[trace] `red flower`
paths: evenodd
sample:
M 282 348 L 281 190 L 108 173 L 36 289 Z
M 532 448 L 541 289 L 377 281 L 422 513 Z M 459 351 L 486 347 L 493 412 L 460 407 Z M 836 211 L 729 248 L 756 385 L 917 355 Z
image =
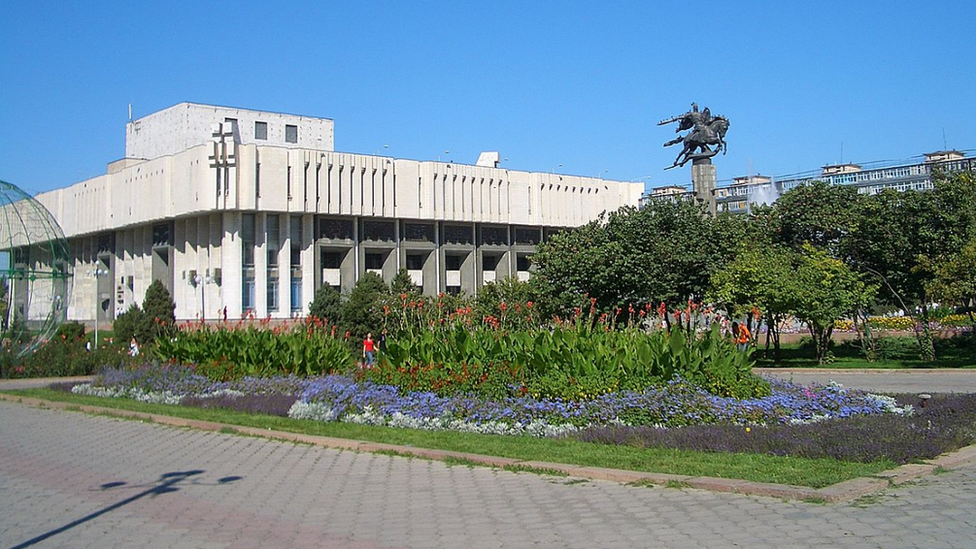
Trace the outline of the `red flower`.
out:
M 531 309 L 532 308 L 534 304 L 532 301 L 529 301 L 526 303 L 526 307 L 529 309 Z
M 500 304 L 500 308 L 503 313 L 507 311 L 507 305 L 504 301 Z

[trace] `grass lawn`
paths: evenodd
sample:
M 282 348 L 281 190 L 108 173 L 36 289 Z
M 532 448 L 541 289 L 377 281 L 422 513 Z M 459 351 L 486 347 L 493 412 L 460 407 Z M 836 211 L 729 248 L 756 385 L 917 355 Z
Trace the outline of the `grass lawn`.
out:
M 893 462 L 885 460 L 865 464 L 828 459 L 808 459 L 755 454 L 716 453 L 587 443 L 568 439 L 547 439 L 530 437 L 498 436 L 440 431 L 428 431 L 339 423 L 329 423 L 239 412 L 145 403 L 126 399 L 83 396 L 47 389 L 29 389 L 9 392 L 26 397 L 128 410 L 236 425 L 315 435 L 470 453 L 526 460 L 694 476 L 705 476 L 804 486 L 819 488 L 857 477 L 870 475 L 894 467 Z
M 870 362 L 865 358 L 860 350 L 850 345 L 838 344 L 830 346 L 835 360 L 828 364 L 821 365 L 817 363 L 813 346 L 804 346 L 798 343 L 782 344 L 781 349 L 781 359 L 777 361 L 772 360 L 772 346 L 767 358 L 763 358 L 765 351 L 764 345 L 757 346 L 754 356 L 757 361 L 756 366 L 771 368 L 819 368 L 852 369 L 921 369 L 944 368 L 976 369 L 976 353 L 973 349 L 960 346 L 946 346 L 937 349 L 937 358 L 933 361 L 923 361 L 914 356 L 912 344 L 911 338 L 901 338 L 901 349 L 889 358 Z

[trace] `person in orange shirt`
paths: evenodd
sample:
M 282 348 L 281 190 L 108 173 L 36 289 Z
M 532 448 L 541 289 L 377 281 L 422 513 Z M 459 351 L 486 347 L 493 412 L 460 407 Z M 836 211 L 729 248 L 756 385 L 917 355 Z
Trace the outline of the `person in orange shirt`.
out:
M 738 350 L 744 352 L 748 351 L 748 348 L 751 341 L 751 334 L 746 324 L 735 324 L 733 331 L 733 336 L 737 345 Z

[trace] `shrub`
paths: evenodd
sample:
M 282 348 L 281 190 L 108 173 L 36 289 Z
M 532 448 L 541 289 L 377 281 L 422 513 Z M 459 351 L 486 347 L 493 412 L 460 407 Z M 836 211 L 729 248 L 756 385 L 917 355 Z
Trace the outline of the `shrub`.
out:
M 315 375 L 350 370 L 355 361 L 344 339 L 324 330 L 315 330 L 311 320 L 303 324 L 299 323 L 264 329 L 250 325 L 246 327 L 202 326 L 192 330 L 182 330 L 172 339 L 161 338 L 157 343 L 156 355 L 164 360 L 173 360 L 180 364 L 195 365 L 200 374 L 214 380 L 237 379 L 246 376 L 267 376 L 277 374 Z
M 676 330 L 647 333 L 635 327 L 612 328 L 608 321 L 594 322 L 578 319 L 546 329 L 504 330 L 488 320 L 479 324 L 472 323 L 470 310 L 458 310 L 422 329 L 401 331 L 396 338 L 387 342 L 387 351 L 380 354 L 377 367 L 364 371 L 363 377 L 377 383 L 392 384 L 404 390 L 427 390 L 442 395 L 474 392 L 480 395 L 523 395 L 579 400 L 591 399 L 605 393 L 623 389 L 638 390 L 679 377 L 703 387 L 714 394 L 746 398 L 768 394 L 769 386 L 751 373 L 752 362 L 746 354 L 738 352 L 732 342 L 722 336 L 717 325 L 699 337 Z
M 406 268 L 400 268 L 390 285 L 390 293 L 394 295 L 398 295 L 402 293 L 410 294 L 414 294 L 418 293 L 418 288 L 410 276 Z
M 389 289 L 381 277 L 375 273 L 367 272 L 360 279 L 350 293 L 349 298 L 342 306 L 341 319 L 341 326 L 355 338 L 362 338 L 369 332 L 377 333 L 381 330 L 383 322 L 382 306 L 384 298 L 389 296 Z
M 342 320 L 341 313 L 341 295 L 338 290 L 331 286 L 327 285 L 323 285 L 316 291 L 313 299 L 309 307 L 309 312 L 310 316 L 326 321 L 334 325 L 340 324 Z
M 108 366 L 118 366 L 126 361 L 126 355 L 115 348 L 105 346 L 91 350 L 87 350 L 83 325 L 70 323 L 61 326 L 55 337 L 42 343 L 35 349 L 23 356 L 18 356 L 11 348 L 5 347 L 0 354 L 0 377 L 17 378 L 57 377 L 87 375 L 95 374 Z
M 113 323 L 113 327 L 115 342 L 118 347 L 127 348 L 133 336 L 140 344 L 145 344 L 151 335 L 148 329 L 147 316 L 138 304 L 133 304 L 128 310 L 118 316 Z

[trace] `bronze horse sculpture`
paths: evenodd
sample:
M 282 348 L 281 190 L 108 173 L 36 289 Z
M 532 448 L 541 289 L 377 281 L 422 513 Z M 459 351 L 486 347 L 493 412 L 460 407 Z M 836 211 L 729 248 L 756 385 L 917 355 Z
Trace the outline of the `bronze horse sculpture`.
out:
M 676 158 L 671 168 L 682 166 L 690 160 L 701 158 L 709 158 L 721 152 L 725 154 L 728 150 L 724 138 L 729 126 L 729 121 L 724 116 L 716 115 L 708 123 L 699 130 L 693 132 L 668 142 L 663 146 L 669 146 L 683 141 L 683 148 Z M 709 147 L 715 145 L 717 147 L 713 150 Z
M 691 130 L 688 134 L 676 138 L 665 143 L 665 147 L 679 143 L 683 143 L 683 148 L 675 160 L 672 166 L 666 169 L 682 166 L 690 160 L 710 158 L 720 152 L 727 153 L 727 145 L 724 138 L 730 124 L 726 117 L 719 115 L 712 116 L 708 108 L 699 112 L 697 103 L 692 103 L 692 110 L 680 115 L 661 121 L 658 125 L 668 124 L 674 122 L 680 122 L 676 132 Z M 712 151 L 711 146 L 717 147 Z

